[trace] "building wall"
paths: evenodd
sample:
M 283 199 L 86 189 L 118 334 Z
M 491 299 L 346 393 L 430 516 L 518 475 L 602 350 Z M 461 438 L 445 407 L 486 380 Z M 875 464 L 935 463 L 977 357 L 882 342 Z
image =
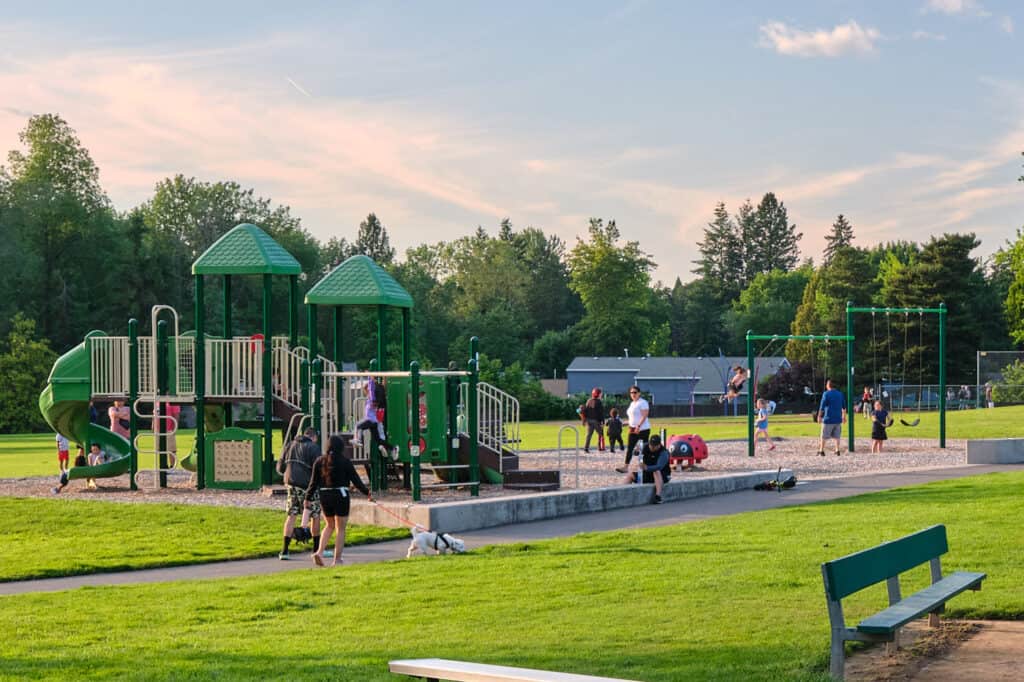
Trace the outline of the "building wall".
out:
M 691 379 L 649 379 L 639 378 L 638 384 L 644 392 L 651 396 L 651 402 L 658 405 L 689 404 L 696 381 Z
M 603 392 L 622 395 L 627 393 L 627 389 L 633 385 L 635 374 L 633 370 L 615 371 L 602 371 L 572 370 L 567 373 L 568 381 L 568 390 L 569 394 L 588 393 L 595 387 L 601 388 Z

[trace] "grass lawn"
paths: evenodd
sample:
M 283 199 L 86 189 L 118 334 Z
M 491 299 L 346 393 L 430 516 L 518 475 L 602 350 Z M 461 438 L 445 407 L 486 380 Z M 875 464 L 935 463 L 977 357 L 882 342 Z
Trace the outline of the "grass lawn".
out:
M 284 513 L 275 510 L 167 504 L 132 504 L 62 499 L 0 498 L 0 537 L 4 538 L 3 559 L 0 563 L 0 581 L 42 578 L 272 556 L 280 550 Z M 391 529 L 368 526 L 349 526 L 346 545 L 409 537 L 406 529 Z
M 41 434 L 24 434 L 0 435 L 0 478 L 39 476 L 53 476 L 56 480 L 58 473 L 57 455 L 54 434 L 50 433 Z M 177 436 L 178 452 L 186 456 L 193 448 L 195 437 L 195 429 L 180 429 Z M 153 455 L 141 454 L 140 459 L 140 468 L 153 468 Z M 281 449 L 281 433 L 279 429 L 273 431 L 273 444 L 274 452 L 279 453 Z M 144 439 L 140 447 L 148 447 L 151 443 L 151 439 Z M 72 444 L 71 457 L 73 462 L 75 454 L 74 444 Z
M 946 411 L 946 439 L 1024 437 L 1024 406 L 1011 406 L 987 410 Z M 707 417 L 660 419 L 651 419 L 654 431 L 665 427 L 669 434 L 694 433 L 701 435 L 705 440 L 732 439 L 745 439 L 747 435 L 747 418 L 745 414 L 738 417 Z M 568 424 L 579 426 L 579 421 L 561 421 L 557 422 L 531 422 L 521 424 L 522 448 L 527 450 L 556 448 L 559 427 Z M 820 426 L 812 421 L 809 414 L 797 415 L 776 414 L 769 421 L 771 435 L 777 437 L 807 437 L 820 435 Z M 921 412 L 921 423 L 916 427 L 903 426 L 898 422 L 901 416 L 911 422 L 918 417 L 916 412 L 894 414 L 897 423 L 888 431 L 889 438 L 933 438 L 938 441 L 939 417 L 937 412 Z M 854 434 L 859 438 L 870 438 L 870 422 L 862 415 L 858 415 Z M 574 441 L 570 432 L 563 435 L 563 446 L 571 446 Z M 582 447 L 586 432 L 585 427 L 580 427 L 580 442 Z
M 0 478 L 53 475 L 56 479 L 57 463 L 53 434 L 39 434 L 0 435 Z M 947 411 L 947 439 L 1024 437 L 1024 406 L 1011 406 L 988 410 Z M 747 421 L 745 415 L 738 417 L 708 417 L 652 420 L 654 429 L 666 428 L 669 433 L 696 433 L 708 440 L 746 438 Z M 521 424 L 522 450 L 554 449 L 557 445 L 559 428 L 567 424 L 579 426 L 575 421 L 526 422 Z M 821 428 L 806 415 L 789 415 L 779 414 L 772 417 L 770 425 L 772 435 L 776 437 L 818 436 Z M 938 442 L 938 413 L 921 413 L 921 425 L 911 428 L 898 423 L 889 430 L 889 438 L 933 438 Z M 188 454 L 194 442 L 194 430 L 181 429 L 178 436 L 179 452 Z M 870 423 L 861 415 L 857 415 L 856 436 L 867 438 L 870 434 Z M 279 429 L 274 431 L 274 450 L 279 453 L 281 445 Z M 574 441 L 568 432 L 563 438 L 563 445 L 570 446 Z M 916 417 L 917 413 L 905 413 L 908 422 Z M 585 428 L 580 428 L 581 447 L 585 436 Z M 145 455 L 142 460 L 143 468 L 151 465 Z
M 944 560 L 944 570 L 980 570 L 990 574 L 981 592 L 961 595 L 948 605 L 952 615 L 1024 619 L 1023 497 L 1024 472 L 972 477 L 807 506 L 751 513 L 662 528 L 585 534 L 566 539 L 479 549 L 468 554 L 237 579 L 101 588 L 0 598 L 2 677 L 24 678 L 245 679 L 290 677 L 315 680 L 389 680 L 388 659 L 435 656 L 651 681 L 825 679 L 830 634 L 819 563 L 937 523 L 948 524 L 951 552 Z M 885 605 L 885 583 L 844 602 L 848 621 L 855 621 Z M 904 580 L 904 594 L 927 583 L 927 567 L 921 567 Z

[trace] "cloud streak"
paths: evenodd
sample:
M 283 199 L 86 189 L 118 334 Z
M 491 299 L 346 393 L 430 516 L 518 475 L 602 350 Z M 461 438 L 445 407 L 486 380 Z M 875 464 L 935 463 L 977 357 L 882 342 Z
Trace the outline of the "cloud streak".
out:
M 862 28 L 856 21 L 852 20 L 844 24 L 837 25 L 830 30 L 822 29 L 807 31 L 791 27 L 781 22 L 770 22 L 760 27 L 760 46 L 771 49 L 782 55 L 804 57 L 827 57 L 834 58 L 850 54 L 866 54 L 874 52 L 881 33 L 873 27 Z

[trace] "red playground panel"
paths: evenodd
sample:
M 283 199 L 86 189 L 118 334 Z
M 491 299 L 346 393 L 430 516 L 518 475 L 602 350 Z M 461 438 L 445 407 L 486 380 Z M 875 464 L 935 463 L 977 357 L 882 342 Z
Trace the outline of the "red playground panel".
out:
M 669 450 L 670 466 L 682 469 L 684 464 L 692 467 L 696 463 L 702 461 L 708 457 L 707 443 L 698 435 L 692 434 L 683 434 L 681 435 L 673 435 L 668 438 L 667 446 Z

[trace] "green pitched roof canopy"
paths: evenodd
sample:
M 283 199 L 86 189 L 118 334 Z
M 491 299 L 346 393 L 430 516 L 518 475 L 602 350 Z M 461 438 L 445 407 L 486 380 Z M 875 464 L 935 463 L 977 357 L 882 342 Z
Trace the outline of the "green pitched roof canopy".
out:
M 412 297 L 400 284 L 370 258 L 364 255 L 354 255 L 336 267 L 309 290 L 305 297 L 305 304 L 336 306 L 347 305 L 382 305 L 411 309 L 413 305 Z
M 197 275 L 240 275 L 251 274 L 296 275 L 301 274 L 301 267 L 296 259 L 264 231 L 255 225 L 247 223 L 242 223 L 233 228 L 207 249 L 192 265 L 192 274 Z

